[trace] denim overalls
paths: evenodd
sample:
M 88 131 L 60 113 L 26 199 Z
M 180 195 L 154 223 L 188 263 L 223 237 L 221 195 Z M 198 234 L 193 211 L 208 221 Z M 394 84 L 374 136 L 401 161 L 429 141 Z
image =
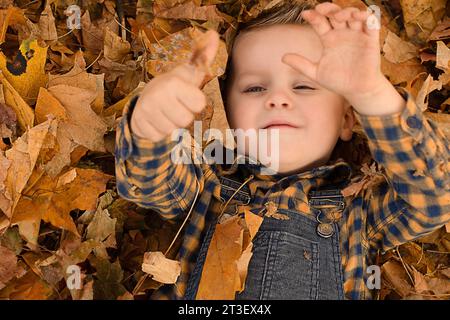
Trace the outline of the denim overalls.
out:
M 335 189 L 328 187 L 324 189 L 311 191 L 308 196 L 309 204 L 314 216 L 305 215 L 293 210 L 278 209 L 277 213 L 286 214 L 290 218 L 286 220 L 265 217 L 253 241 L 253 254 L 250 261 L 244 291 L 235 295 L 237 299 L 261 300 L 272 299 L 344 299 L 343 286 L 344 281 L 340 253 L 338 224 L 325 217 L 327 210 L 337 210 L 341 212 L 345 209 L 345 203 L 340 191 L 341 186 Z M 197 259 L 196 264 L 188 282 L 184 298 L 188 300 L 195 299 L 208 249 L 218 220 L 214 220 L 207 229 Z M 221 177 L 221 197 L 226 201 L 242 183 L 233 179 Z M 251 202 L 249 189 L 243 188 L 233 198 L 239 202 L 246 204 Z

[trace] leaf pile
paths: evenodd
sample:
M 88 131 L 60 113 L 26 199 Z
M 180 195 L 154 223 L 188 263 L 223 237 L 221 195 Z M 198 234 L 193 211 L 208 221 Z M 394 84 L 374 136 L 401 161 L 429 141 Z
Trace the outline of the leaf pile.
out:
M 227 126 L 219 86 L 219 78 L 224 73 L 230 47 L 239 21 L 245 21 L 275 4 L 278 0 L 241 1 L 233 0 L 144 0 L 134 1 L 116 0 L 49 0 L 45 1 L 1 0 L 0 8 L 0 299 L 145 299 L 161 284 L 141 271 L 145 252 L 167 252 L 181 224 L 162 221 L 156 213 L 119 198 L 115 191 L 114 154 L 115 127 L 120 120 L 123 108 L 128 99 L 153 77 L 188 59 L 193 42 L 204 29 L 216 29 L 224 39 L 212 70 L 213 77 L 203 89 L 208 98 L 207 108 L 196 118 L 203 121 L 204 131 L 210 127 L 226 130 Z M 366 5 L 377 4 L 381 9 L 382 70 L 392 83 L 407 88 L 415 97 L 427 116 L 435 121 L 446 134 L 450 137 L 450 100 L 448 92 L 450 85 L 450 50 L 448 45 L 450 36 L 449 6 L 442 0 L 413 0 L 379 1 L 339 0 L 334 2 L 342 6 L 355 6 L 363 9 Z M 379 295 L 380 299 L 448 299 L 450 295 L 450 225 L 422 239 L 403 245 L 379 258 L 383 273 L 383 285 Z M 353 193 L 373 185 L 381 178 L 375 167 L 370 165 L 370 155 L 364 145 L 364 137 L 359 134 L 355 139 L 350 157 L 360 164 L 362 178 L 348 192 Z M 69 29 L 67 20 L 74 21 L 69 8 L 73 4 L 81 9 L 80 28 Z M 174 259 L 181 242 L 179 236 L 167 254 L 167 259 Z M 81 284 L 73 280 L 73 269 L 80 274 Z M 235 269 L 233 275 L 238 283 L 242 270 Z M 222 252 L 211 252 L 212 259 Z M 239 250 L 246 248 L 241 241 Z

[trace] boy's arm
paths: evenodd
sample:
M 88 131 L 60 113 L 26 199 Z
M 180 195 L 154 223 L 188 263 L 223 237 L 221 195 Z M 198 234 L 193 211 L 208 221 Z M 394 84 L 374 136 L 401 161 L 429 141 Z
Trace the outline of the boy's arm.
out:
M 384 184 L 365 199 L 365 205 L 368 212 L 367 219 L 367 239 L 371 247 L 380 248 L 384 251 L 430 232 L 450 221 L 450 192 L 449 159 L 450 155 L 449 142 L 443 134 L 432 121 L 426 119 L 411 95 L 404 89 L 397 87 L 397 91 L 406 99 L 406 106 L 402 111 L 391 115 L 379 116 L 368 116 L 355 113 L 363 128 L 369 140 L 369 146 L 376 161 L 385 168 L 389 184 Z
M 192 164 L 174 164 L 170 157 L 171 150 L 176 146 L 177 142 L 171 140 L 170 136 L 156 143 L 132 134 L 130 121 L 139 93 L 131 98 L 124 108 L 123 116 L 116 129 L 115 160 L 116 182 L 118 194 L 125 199 L 134 202 L 141 207 L 153 209 L 159 213 L 164 219 L 180 219 L 186 214 L 194 200 L 197 192 L 201 192 L 203 185 L 203 176 L 201 168 Z

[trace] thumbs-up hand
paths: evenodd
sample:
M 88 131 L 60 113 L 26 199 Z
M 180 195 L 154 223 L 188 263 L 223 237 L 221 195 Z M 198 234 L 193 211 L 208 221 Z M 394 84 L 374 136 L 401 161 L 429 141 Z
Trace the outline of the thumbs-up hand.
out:
M 182 64 L 167 72 L 157 76 L 147 83 L 142 92 L 137 102 L 131 118 L 131 132 L 141 138 L 157 142 L 169 136 L 174 130 L 187 127 L 194 120 L 195 114 L 202 111 L 206 105 L 206 97 L 200 88 L 206 75 L 210 74 L 209 68 L 213 62 L 217 52 L 219 44 L 219 34 L 213 30 L 209 30 L 198 40 L 194 47 L 190 61 Z

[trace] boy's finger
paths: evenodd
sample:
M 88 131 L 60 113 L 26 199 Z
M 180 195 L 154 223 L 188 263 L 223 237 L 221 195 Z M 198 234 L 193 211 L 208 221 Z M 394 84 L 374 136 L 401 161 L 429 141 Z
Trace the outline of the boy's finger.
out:
M 164 138 L 165 134 L 158 130 L 152 125 L 148 122 L 143 123 L 134 121 L 132 124 L 132 130 L 134 134 L 141 138 L 148 139 L 152 138 L 154 141 L 158 141 Z
M 308 22 L 319 36 L 321 36 L 325 34 L 331 30 L 332 28 L 327 18 L 324 16 L 313 10 L 306 10 L 301 13 L 301 14 L 304 19 Z
M 325 14 L 331 10 L 342 9 L 339 5 L 329 2 L 324 2 L 317 5 L 316 5 L 314 9 L 318 11 L 320 13 L 325 15 Z
M 206 104 L 206 97 L 204 93 L 198 88 L 191 84 L 187 83 L 183 85 L 187 88 L 180 88 L 176 91 L 175 96 L 178 102 L 182 104 L 185 108 L 189 109 L 192 113 L 197 113 L 201 112 L 204 108 Z M 193 88 L 189 88 L 190 85 Z
M 317 68 L 316 64 L 312 62 L 308 59 L 298 54 L 292 53 L 287 53 L 289 54 L 285 54 L 282 58 L 282 62 L 289 65 L 290 66 L 299 72 L 305 75 L 311 79 L 311 80 L 315 80 L 316 78 Z
M 158 109 L 160 110 L 155 110 L 152 114 L 153 120 L 156 125 L 154 127 L 158 130 L 162 130 L 165 135 L 171 135 L 174 130 L 178 129 L 178 128 L 175 123 L 174 123 L 169 119 L 165 113 L 168 112 L 163 110 L 165 109 Z
M 331 26 L 332 24 L 333 29 L 338 30 L 342 30 L 346 28 L 347 28 L 347 24 L 344 20 L 344 22 L 337 21 L 333 16 L 333 12 L 326 16 L 329 18 L 330 22 Z
M 342 8 L 336 4 L 328 2 L 327 2 L 319 4 L 315 8 L 315 10 L 320 14 L 328 18 L 330 21 L 331 26 L 335 29 L 340 30 L 345 29 L 347 26 L 345 20 L 344 22 L 340 22 L 335 19 L 334 18 L 334 14 L 342 10 Z
M 185 81 L 193 84 L 197 87 L 200 87 L 206 74 L 211 74 L 210 68 L 213 62 L 217 52 L 219 44 L 219 34 L 213 30 L 209 30 L 201 36 L 196 42 L 193 48 L 191 57 L 188 62 L 182 63 L 171 71 Z
M 350 29 L 356 31 L 362 31 L 363 29 L 363 23 L 359 21 L 351 20 L 346 22 L 348 23 Z
M 210 75 L 211 73 L 210 68 L 215 58 L 218 49 L 219 43 L 219 34 L 213 30 L 209 30 L 204 34 L 197 40 L 190 59 L 189 64 L 195 67 L 195 73 L 193 76 L 193 83 L 200 87 L 205 75 Z
M 349 21 L 347 20 L 353 19 L 352 16 L 352 12 L 359 12 L 359 9 L 354 7 L 348 7 L 336 12 L 335 12 L 333 16 L 337 21 L 342 22 Z
M 358 31 L 362 31 L 362 22 L 357 20 L 353 18 L 353 13 L 356 12 L 354 13 L 361 11 L 357 8 L 353 7 L 348 7 L 334 14 L 334 18 L 338 21 L 343 22 L 347 22 L 348 26 L 351 30 Z
M 187 108 L 182 104 L 177 101 L 172 104 L 175 106 L 176 112 L 166 109 L 162 109 L 163 114 L 173 123 L 174 123 L 177 128 L 184 128 L 190 124 L 193 121 L 195 117 L 193 113 Z

